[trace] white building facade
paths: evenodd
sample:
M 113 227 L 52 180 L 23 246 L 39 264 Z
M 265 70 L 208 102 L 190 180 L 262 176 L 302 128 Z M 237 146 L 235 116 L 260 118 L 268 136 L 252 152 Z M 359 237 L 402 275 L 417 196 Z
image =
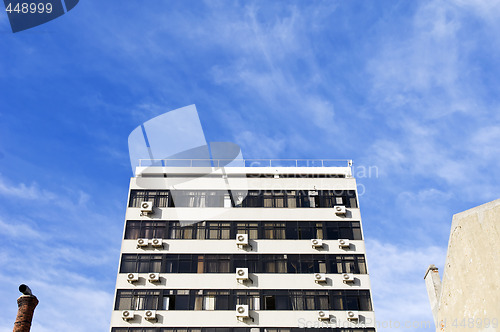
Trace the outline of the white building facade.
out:
M 110 332 L 289 332 L 310 331 L 375 332 L 375 322 L 356 185 L 350 165 L 331 167 L 322 161 L 318 167 L 305 167 L 297 162 L 291 167 L 276 166 L 269 160 L 265 166 L 249 167 L 192 167 L 174 167 L 166 166 L 138 167 L 131 181 Z

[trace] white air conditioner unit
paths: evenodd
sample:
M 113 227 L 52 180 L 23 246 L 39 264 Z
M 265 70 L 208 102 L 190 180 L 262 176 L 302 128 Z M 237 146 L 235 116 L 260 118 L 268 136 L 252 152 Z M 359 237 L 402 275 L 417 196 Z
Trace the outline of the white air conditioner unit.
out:
M 339 248 L 346 249 L 348 249 L 350 247 L 350 243 L 349 239 L 338 239 L 338 242 Z
M 248 318 L 249 316 L 249 306 L 247 305 L 236 305 L 236 314 L 237 318 Z
M 123 310 L 121 313 L 121 315 L 122 319 L 126 321 L 135 319 L 134 318 L 134 311 L 127 310 Z
M 353 283 L 354 281 L 354 275 L 349 273 L 343 273 L 342 276 L 343 282 L 347 284 L 348 283 Z
M 249 275 L 248 268 L 236 268 L 236 279 L 242 281 L 247 280 L 249 279 Z
M 148 239 L 143 238 L 139 238 L 138 240 L 137 238 L 137 247 L 140 248 L 148 247 L 149 243 Z
M 148 310 L 144 313 L 144 317 L 146 320 L 155 321 L 157 320 L 157 315 L 155 310 Z
M 318 320 L 322 321 L 326 320 L 330 320 L 330 312 L 328 311 L 318 311 Z
M 236 237 L 236 244 L 240 247 L 248 246 L 249 243 L 248 238 L 248 234 L 237 234 Z
M 127 280 L 129 283 L 133 283 L 138 281 L 139 277 L 138 273 L 128 273 L 127 276 Z
M 151 243 L 152 247 L 159 248 L 163 248 L 163 239 L 159 238 L 156 238 L 152 239 Z
M 347 314 L 347 319 L 350 321 L 355 321 L 359 320 L 359 315 L 357 311 L 348 311 Z
M 317 248 L 322 248 L 323 246 L 323 240 L 321 239 L 311 239 L 311 242 L 312 248 L 319 249 Z
M 316 283 L 326 283 L 327 281 L 326 275 L 322 273 L 315 273 L 314 275 L 314 279 Z
M 346 213 L 346 207 L 341 205 L 337 206 L 334 206 L 334 210 L 336 215 L 345 215 Z
M 149 273 L 148 277 L 148 281 L 152 283 L 155 283 L 160 281 L 160 274 L 158 273 Z
M 309 190 L 308 192 L 309 196 L 318 196 L 318 192 L 315 190 Z
M 153 212 L 153 202 L 149 201 L 145 201 L 141 203 L 140 206 L 141 215 L 145 215 L 152 214 Z

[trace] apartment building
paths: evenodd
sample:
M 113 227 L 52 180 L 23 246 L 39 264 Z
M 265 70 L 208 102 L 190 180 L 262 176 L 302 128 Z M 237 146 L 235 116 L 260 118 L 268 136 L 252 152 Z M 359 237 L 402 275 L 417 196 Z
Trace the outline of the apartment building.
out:
M 215 162 L 199 166 L 192 161 L 182 164 L 164 160 L 153 165 L 136 167 L 136 176 L 131 179 L 110 332 L 287 332 L 310 331 L 375 332 L 375 322 L 356 185 L 350 162 L 308 160 L 286 161 L 243 161 L 234 166 L 219 167 Z

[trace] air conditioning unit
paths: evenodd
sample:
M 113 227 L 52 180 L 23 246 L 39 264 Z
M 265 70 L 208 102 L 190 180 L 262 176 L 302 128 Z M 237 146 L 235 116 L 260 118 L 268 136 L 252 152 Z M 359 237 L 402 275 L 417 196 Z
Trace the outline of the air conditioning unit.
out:
M 249 275 L 248 268 L 236 268 L 236 279 L 242 281 L 247 280 L 249 279 Z
M 359 319 L 359 315 L 357 311 L 348 311 L 347 314 L 347 319 L 350 321 L 358 321 Z
M 133 283 L 138 281 L 139 277 L 138 273 L 128 273 L 127 276 L 127 280 L 129 283 Z
M 318 196 L 318 192 L 315 190 L 309 190 L 308 192 L 309 196 Z
M 318 320 L 322 321 L 326 320 L 330 320 L 330 312 L 328 311 L 318 311 Z
M 339 248 L 346 249 L 348 249 L 350 247 L 350 243 L 349 239 L 338 239 L 338 242 Z
M 152 214 L 153 212 L 153 202 L 147 201 L 145 201 L 141 203 L 140 206 L 141 215 L 145 215 Z
M 236 244 L 240 247 L 248 246 L 249 243 L 248 238 L 248 234 L 237 234 L 236 237 Z
M 354 275 L 349 273 L 343 273 L 342 276 L 343 282 L 347 284 L 348 283 L 353 283 L 354 281 Z
M 143 248 L 148 247 L 149 243 L 148 239 L 143 238 L 139 238 L 138 240 L 137 238 L 137 247 L 139 248 Z
M 319 249 L 317 248 L 322 248 L 323 246 L 323 240 L 321 239 L 311 239 L 311 242 L 312 248 Z
M 144 318 L 147 320 L 152 321 L 156 321 L 157 319 L 157 315 L 155 310 L 147 310 L 144 315 Z
M 134 311 L 127 310 L 123 310 L 121 313 L 121 315 L 122 319 L 126 321 L 135 319 L 134 318 Z
M 236 314 L 237 318 L 248 318 L 249 316 L 249 306 L 247 305 L 236 305 Z
M 341 205 L 337 206 L 334 206 L 334 210 L 336 215 L 345 215 L 346 213 L 346 207 Z
M 149 273 L 148 277 L 148 281 L 152 283 L 156 283 L 160 281 L 160 274 L 158 273 Z
M 152 238 L 151 244 L 153 247 L 158 248 L 163 248 L 163 239 L 159 238 L 154 238 L 153 240 Z
M 327 282 L 326 275 L 322 273 L 315 273 L 314 275 L 314 279 L 316 283 L 325 283 Z

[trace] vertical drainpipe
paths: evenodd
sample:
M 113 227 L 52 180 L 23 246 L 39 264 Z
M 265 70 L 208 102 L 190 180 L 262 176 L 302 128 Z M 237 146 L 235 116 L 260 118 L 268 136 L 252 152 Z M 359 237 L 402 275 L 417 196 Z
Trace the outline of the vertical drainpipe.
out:
M 31 292 L 30 288 L 23 284 L 19 286 L 19 291 L 23 293 L 17 300 L 18 306 L 18 311 L 16 319 L 14 326 L 13 332 L 29 332 L 31 327 L 32 318 L 33 318 L 34 311 L 39 302 L 37 298 Z
M 430 265 L 426 272 L 424 278 L 432 311 L 435 324 L 436 328 L 438 327 L 438 313 L 441 291 L 441 282 L 438 269 L 435 265 Z

